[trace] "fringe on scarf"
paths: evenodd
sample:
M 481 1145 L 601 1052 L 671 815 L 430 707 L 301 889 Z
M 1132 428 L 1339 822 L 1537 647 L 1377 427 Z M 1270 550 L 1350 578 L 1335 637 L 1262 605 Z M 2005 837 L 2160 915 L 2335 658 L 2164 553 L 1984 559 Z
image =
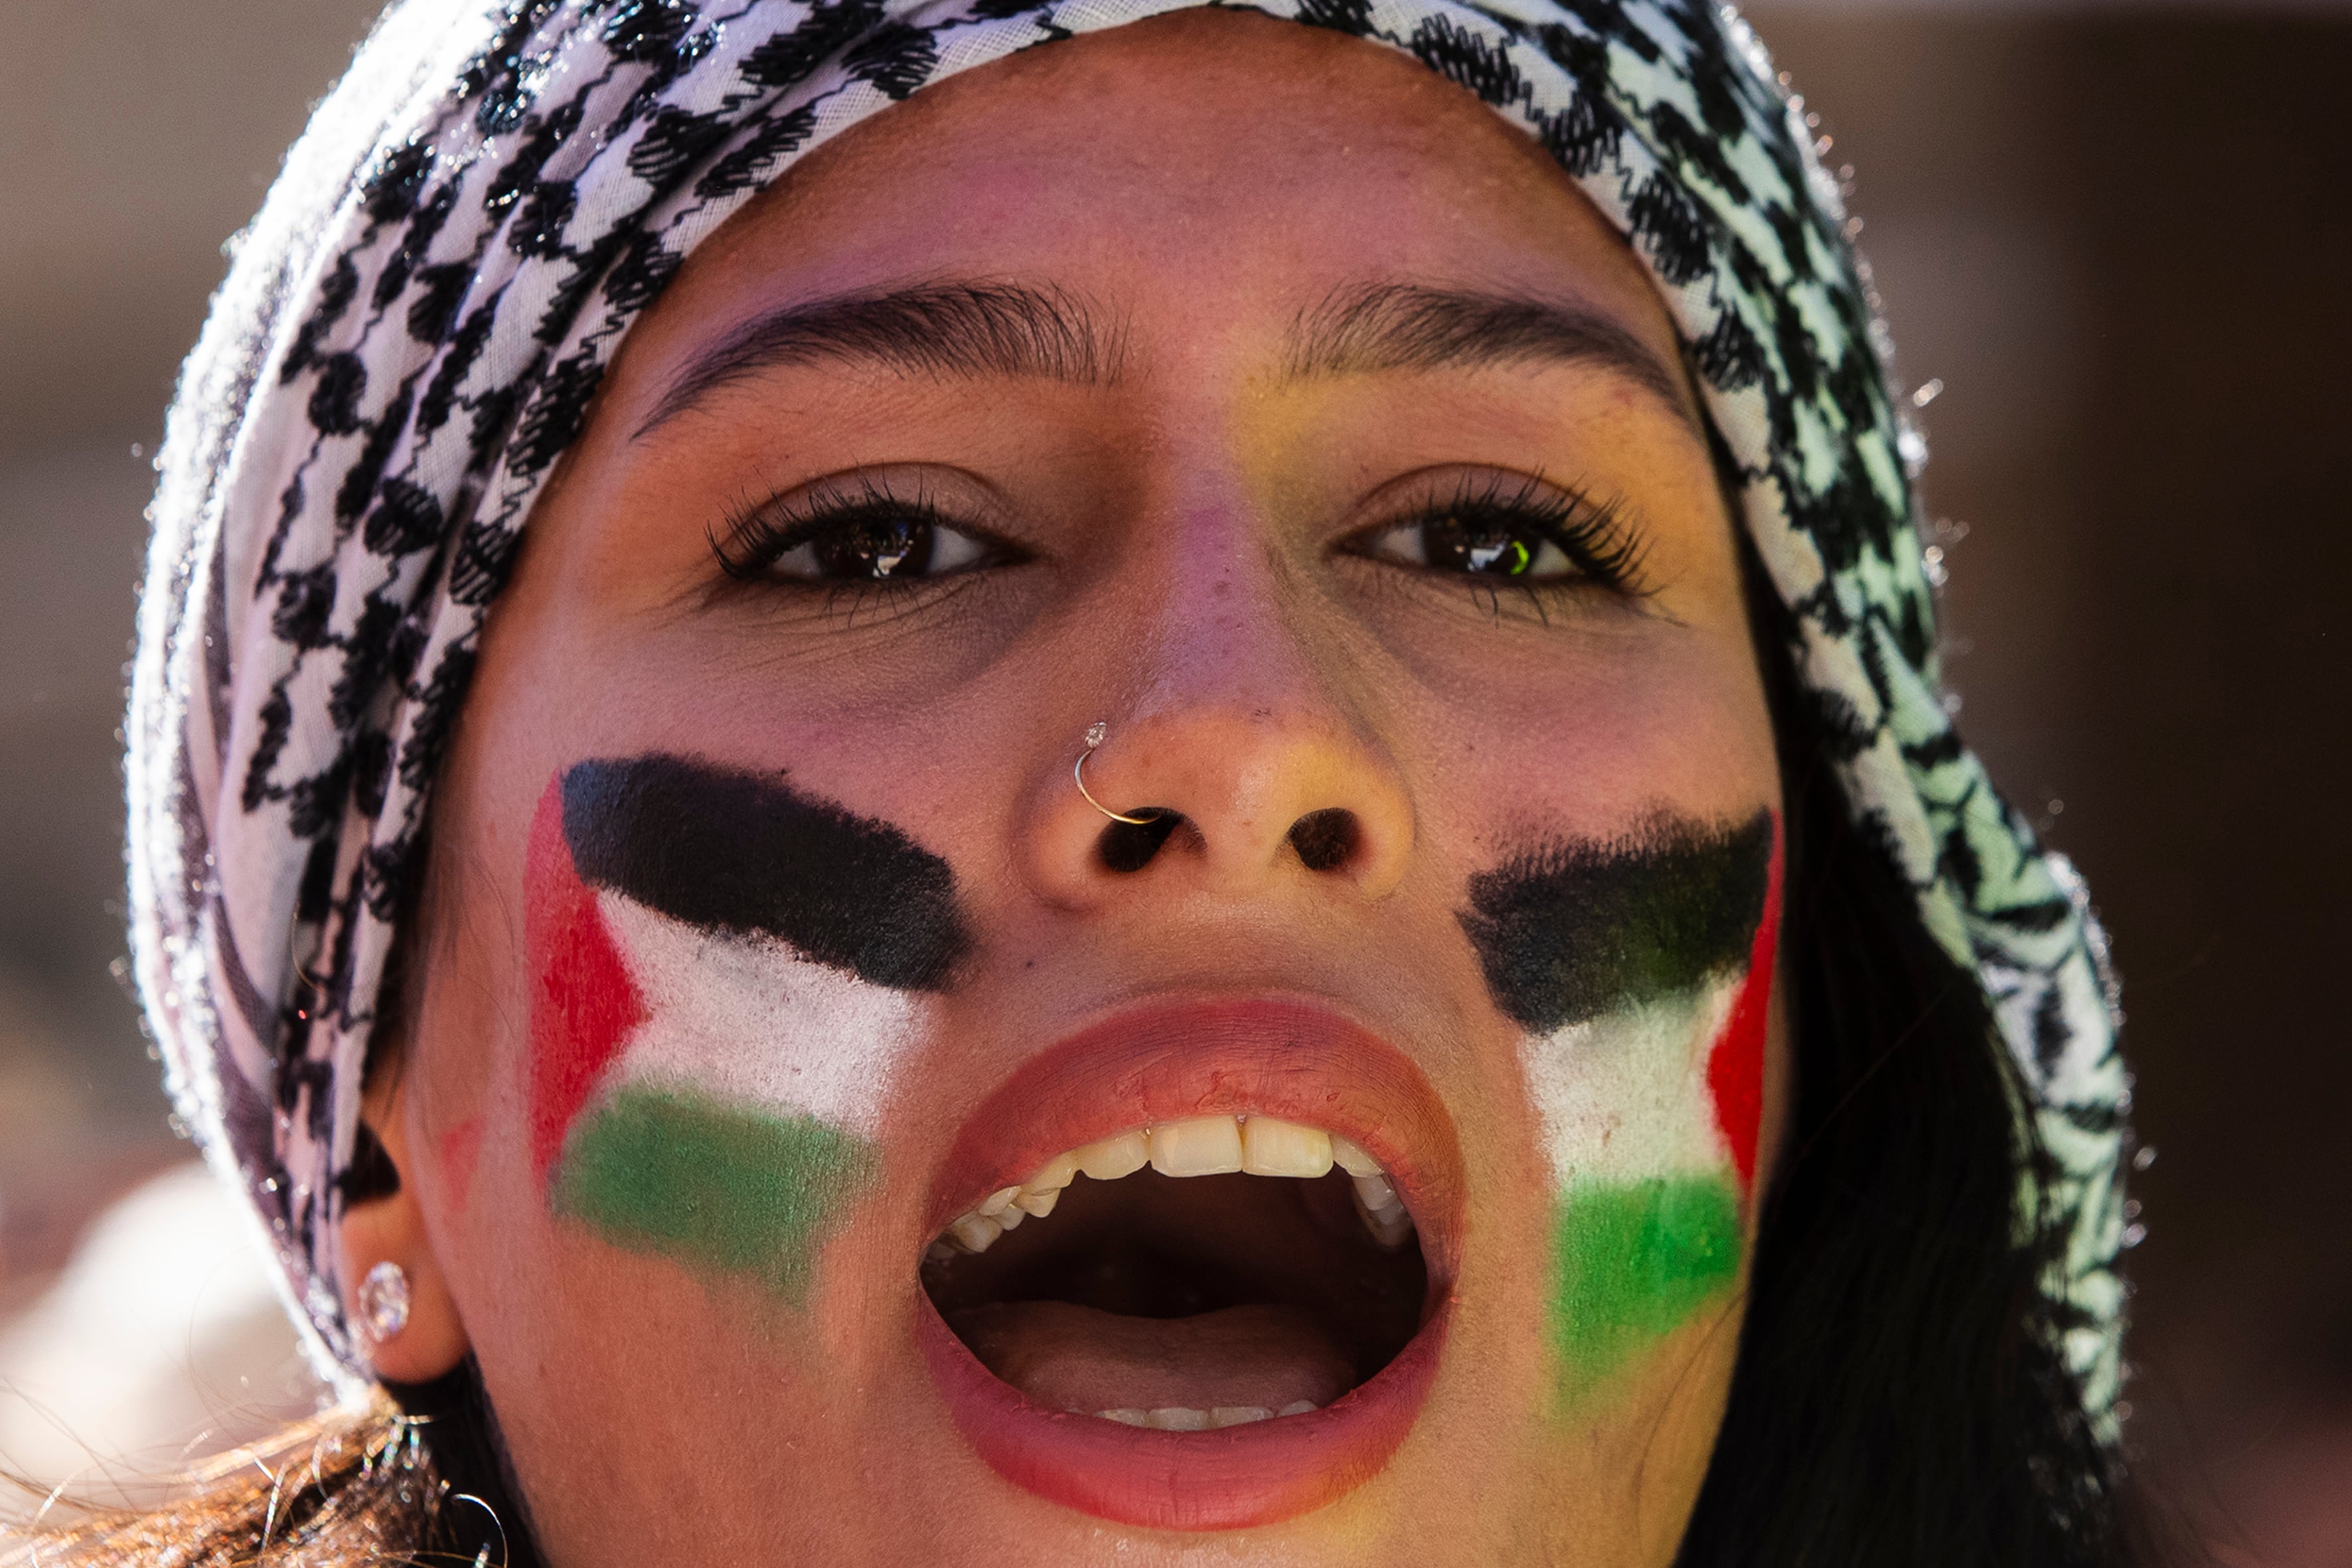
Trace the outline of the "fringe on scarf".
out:
M 0 1514 L 0 1568 L 385 1568 L 389 1565 L 496 1568 L 488 1550 L 467 1558 L 436 1547 L 446 1511 L 464 1503 L 438 1476 L 415 1422 L 382 1396 L 364 1408 L 330 1411 L 177 1477 L 173 1501 L 145 1510 L 79 1507 L 52 1495 L 13 1521 Z M 72 1515 L 65 1523 L 42 1522 L 60 1509 Z

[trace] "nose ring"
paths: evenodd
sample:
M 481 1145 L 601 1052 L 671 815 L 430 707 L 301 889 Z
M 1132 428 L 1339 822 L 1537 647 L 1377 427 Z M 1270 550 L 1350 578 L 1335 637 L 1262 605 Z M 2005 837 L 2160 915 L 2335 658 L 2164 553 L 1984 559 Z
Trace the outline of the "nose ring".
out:
M 1085 784 L 1083 774 L 1084 763 L 1107 739 L 1107 722 L 1098 720 L 1088 728 L 1084 736 L 1084 748 L 1074 764 L 1073 776 L 1079 792 L 1090 805 L 1113 821 L 1132 826 L 1145 826 L 1156 821 L 1161 814 L 1159 808 L 1146 807 L 1146 815 L 1125 815 L 1107 807 L 1093 796 Z

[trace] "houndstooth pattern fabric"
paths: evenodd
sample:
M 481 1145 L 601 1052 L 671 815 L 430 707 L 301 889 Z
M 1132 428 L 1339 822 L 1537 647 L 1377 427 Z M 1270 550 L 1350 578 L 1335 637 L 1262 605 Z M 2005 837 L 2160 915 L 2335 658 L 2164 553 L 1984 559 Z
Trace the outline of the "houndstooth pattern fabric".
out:
M 238 251 L 183 382 L 167 432 L 129 723 L 130 857 L 137 974 L 180 1113 L 219 1169 L 251 1192 L 321 1366 L 353 1380 L 363 1364 L 341 1310 L 333 1238 L 380 975 L 421 856 L 430 789 L 467 687 L 485 613 L 508 578 L 534 496 L 581 425 L 614 345 L 699 239 L 811 148 L 937 79 L 1024 48 L 1183 7 L 1183 0 L 408 0 L 391 10 L 309 129 Z M 1914 523 L 1911 470 L 1925 452 L 1896 410 L 1841 198 L 1759 44 L 1734 14 L 1680 0 L 1249 0 L 1248 7 L 1404 50 L 1528 131 L 1632 242 L 1672 313 L 1712 421 L 1738 469 L 1746 526 L 1803 633 L 1796 660 L 1862 824 L 1911 879 L 1927 929 L 1985 983 L 2050 1163 L 2024 1173 L 2023 1218 L 2059 1225 L 2072 1244 L 2046 1285 L 2093 1418 L 2109 1431 L 2118 1371 L 2124 1077 L 2103 945 L 2078 879 L 2000 798 L 1952 729 L 1938 687 L 1932 595 Z

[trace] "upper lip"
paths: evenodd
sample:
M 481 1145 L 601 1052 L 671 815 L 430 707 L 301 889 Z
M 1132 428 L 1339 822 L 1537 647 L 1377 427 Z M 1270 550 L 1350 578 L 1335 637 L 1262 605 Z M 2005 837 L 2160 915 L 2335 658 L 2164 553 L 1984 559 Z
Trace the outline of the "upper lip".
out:
M 1279 1117 L 1345 1136 L 1379 1159 L 1419 1228 L 1433 1300 L 1442 1297 L 1454 1271 L 1465 1180 L 1452 1121 L 1418 1067 L 1395 1046 L 1317 1001 L 1287 996 L 1235 1000 L 1166 1001 L 1131 1009 L 1079 1030 L 1031 1058 L 978 1104 L 961 1128 L 933 1181 L 929 1235 L 992 1191 L 1018 1183 L 1058 1154 L 1097 1139 L 1193 1115 L 1255 1113 Z

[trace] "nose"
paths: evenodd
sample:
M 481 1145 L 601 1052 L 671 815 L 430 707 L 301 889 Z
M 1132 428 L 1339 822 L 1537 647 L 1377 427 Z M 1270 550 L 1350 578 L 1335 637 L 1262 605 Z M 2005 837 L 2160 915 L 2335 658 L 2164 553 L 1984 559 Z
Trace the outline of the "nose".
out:
M 1053 762 L 1037 804 L 1027 857 L 1033 879 L 1051 901 L 1069 907 L 1134 894 L 1142 884 L 1187 887 L 1238 898 L 1302 889 L 1360 900 L 1379 899 L 1395 888 L 1411 858 L 1413 806 L 1391 752 L 1264 595 L 1230 593 L 1190 619 L 1181 603 L 1165 606 L 1180 624 L 1144 639 L 1161 650 L 1133 685 L 1146 695 L 1108 713 L 1071 714 L 1068 751 Z M 1085 754 L 1083 732 L 1097 718 L 1106 725 L 1101 746 Z M 1072 773 L 1082 753 L 1084 793 Z M 1103 810 L 1146 820 L 1118 822 Z
M 1142 822 L 1117 821 L 1084 797 L 1070 768 L 1055 768 L 1063 783 L 1046 805 L 1033 850 L 1036 878 L 1057 903 L 1086 904 L 1142 879 L 1177 881 L 1236 897 L 1301 882 L 1364 900 L 1384 896 L 1400 879 L 1411 847 L 1412 813 L 1404 794 L 1373 746 L 1308 712 L 1189 704 L 1107 726 L 1107 742 L 1085 763 L 1086 788 L 1104 807 Z

